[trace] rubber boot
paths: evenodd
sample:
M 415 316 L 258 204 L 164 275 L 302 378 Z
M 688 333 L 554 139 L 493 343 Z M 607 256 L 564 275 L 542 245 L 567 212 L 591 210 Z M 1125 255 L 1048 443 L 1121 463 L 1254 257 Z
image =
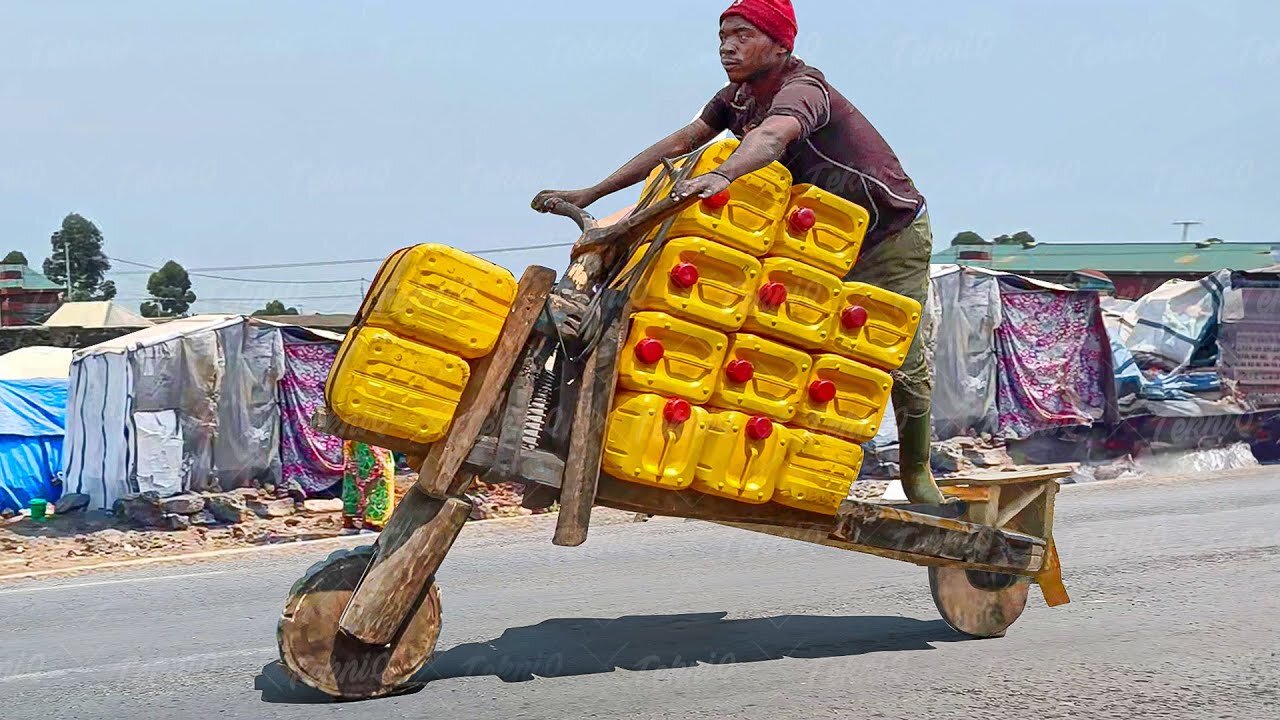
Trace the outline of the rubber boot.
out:
M 913 504 L 934 505 L 946 504 L 947 500 L 938 487 L 932 475 L 930 464 L 931 444 L 931 428 L 930 415 L 926 413 L 915 417 L 905 417 L 905 413 L 896 416 L 899 435 L 899 460 L 901 471 L 901 481 L 906 495 Z

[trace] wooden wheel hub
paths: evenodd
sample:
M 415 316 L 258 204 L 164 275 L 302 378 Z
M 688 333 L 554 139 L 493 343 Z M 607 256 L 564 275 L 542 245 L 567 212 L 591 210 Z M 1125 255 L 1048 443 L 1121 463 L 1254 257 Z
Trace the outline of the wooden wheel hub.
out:
M 366 645 L 342 633 L 339 628 L 339 619 L 372 557 L 373 547 L 362 547 L 353 550 L 336 552 L 324 561 L 313 566 L 292 588 L 279 621 L 277 633 L 281 660 L 292 676 L 305 684 L 335 698 L 362 699 L 386 695 L 402 688 L 432 656 L 439 634 L 441 613 L 439 595 L 434 583 L 422 594 L 408 619 L 392 641 L 384 646 Z
M 999 574 L 968 571 L 961 568 L 929 567 L 930 588 L 937 609 L 949 626 L 961 633 L 978 638 L 1002 637 L 1024 610 L 1030 586 L 1028 580 Z

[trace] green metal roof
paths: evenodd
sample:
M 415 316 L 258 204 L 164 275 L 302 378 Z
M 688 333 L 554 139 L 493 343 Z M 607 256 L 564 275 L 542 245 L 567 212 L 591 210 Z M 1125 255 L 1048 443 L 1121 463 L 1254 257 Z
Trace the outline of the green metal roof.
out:
M 1280 256 L 1280 243 L 1225 243 L 1201 244 L 1189 243 L 1041 243 L 1028 248 L 1021 245 L 959 245 L 946 248 L 932 255 L 933 264 L 970 264 L 1013 273 L 1041 272 L 1048 273 L 1062 273 L 1091 268 L 1104 272 L 1148 272 L 1170 274 L 1195 273 L 1211 273 L 1221 269 L 1254 270 L 1274 266 Z M 958 260 L 958 254 L 965 250 L 990 252 L 991 261 Z
M 51 281 L 42 274 L 25 265 L 9 264 L 0 264 L 0 288 L 18 288 L 28 290 L 61 290 L 63 287 Z M 20 279 L 11 279 L 4 276 L 15 271 L 20 271 Z

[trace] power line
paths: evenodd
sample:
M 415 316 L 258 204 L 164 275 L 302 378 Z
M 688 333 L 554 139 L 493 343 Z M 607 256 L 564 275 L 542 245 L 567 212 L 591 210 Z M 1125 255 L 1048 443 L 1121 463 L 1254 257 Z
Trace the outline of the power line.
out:
M 253 281 L 253 279 L 235 278 L 227 278 L 198 274 L 204 272 L 283 269 L 381 263 L 386 260 L 386 256 L 373 258 L 359 258 L 335 260 L 209 267 L 188 269 L 189 274 L 220 279 L 244 280 Z M 574 242 L 558 242 L 539 244 L 491 248 L 466 252 L 473 255 L 488 255 L 537 250 L 571 247 Z M 110 261 L 156 270 L 159 266 L 111 257 Z M 310 281 L 311 282 L 357 282 L 358 280 Z M 123 271 L 112 274 L 145 274 L 140 272 Z M 263 280 L 261 282 L 280 282 Z

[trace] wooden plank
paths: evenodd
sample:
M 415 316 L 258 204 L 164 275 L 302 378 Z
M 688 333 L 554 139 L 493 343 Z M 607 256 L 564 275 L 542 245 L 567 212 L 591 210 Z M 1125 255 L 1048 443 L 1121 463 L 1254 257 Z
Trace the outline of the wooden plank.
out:
M 489 415 L 501 397 L 512 369 L 518 360 L 555 280 L 555 271 L 539 266 L 529 266 L 521 279 L 514 304 L 493 351 L 474 363 L 468 384 L 458 405 L 459 409 L 445 438 L 429 447 L 416 485 L 430 496 L 442 499 L 451 495 L 462 466 Z
M 618 480 L 602 473 L 598 483 L 596 504 L 619 510 L 657 516 L 676 517 L 719 522 L 736 522 L 762 524 L 810 529 L 827 535 L 835 525 L 835 517 L 798 510 L 771 503 L 756 505 L 688 490 L 677 491 Z
M 949 486 L 944 489 L 944 494 L 949 497 L 955 498 L 964 502 L 970 505 L 987 503 L 991 496 L 993 489 L 998 493 L 999 486 L 967 486 L 957 485 L 955 486 Z
M 1033 568 L 1038 569 L 1042 551 L 1036 553 L 1035 548 L 1043 548 L 1046 542 L 1033 536 L 1002 530 L 990 526 L 908 512 L 890 506 L 847 500 L 841 505 L 832 539 L 899 552 L 1002 568 L 1003 572 L 1025 571 Z
M 891 550 L 872 546 L 856 544 L 833 539 L 824 531 L 759 524 L 713 521 L 717 524 L 781 538 L 811 543 L 837 549 L 853 551 L 927 567 L 950 567 L 983 571 L 1015 574 L 1030 577 L 1034 575 L 1043 561 L 1043 549 L 1037 548 L 1031 553 L 1032 559 L 1030 568 L 1013 570 L 1003 567 L 986 565 L 979 563 L 970 563 Z
M 558 488 L 564 472 L 564 461 L 552 453 L 540 450 L 521 451 L 516 479 L 520 481 Z M 480 437 L 476 442 L 464 463 L 464 470 L 474 474 L 483 474 L 491 468 L 497 451 L 498 440 L 491 437 Z
M 1054 480 L 1070 476 L 1078 466 L 1074 464 L 1060 464 L 1058 465 L 1048 465 L 1005 471 L 978 471 L 937 478 L 937 484 L 941 486 L 962 485 L 981 486 L 1014 484 L 1048 480 Z
M 1002 489 L 1007 498 L 1002 498 L 994 525 L 1003 528 L 1035 501 L 1041 498 L 1047 490 L 1045 484 L 1035 485 L 1007 486 Z
M 616 382 L 618 353 L 624 341 L 629 319 L 628 306 L 622 312 L 606 330 L 588 361 L 582 377 L 560 496 L 560 506 L 553 543 L 560 546 L 579 546 L 586 541 L 592 509 L 596 501 L 606 417 L 612 402 Z
M 372 645 L 383 645 L 391 642 L 435 573 L 468 518 L 472 508 L 468 502 L 454 498 L 444 499 L 432 498 L 415 486 L 406 495 L 377 542 L 373 559 L 346 606 L 339 623 L 343 631 L 362 642 Z

